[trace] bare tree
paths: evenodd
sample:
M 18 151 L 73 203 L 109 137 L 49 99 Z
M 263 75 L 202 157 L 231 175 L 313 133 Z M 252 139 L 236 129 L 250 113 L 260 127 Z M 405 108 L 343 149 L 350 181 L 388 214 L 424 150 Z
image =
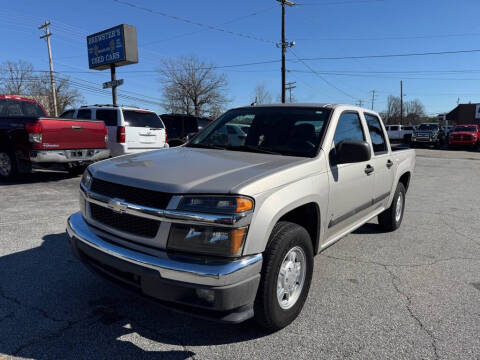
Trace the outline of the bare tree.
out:
M 63 77 L 57 76 L 56 79 L 55 84 L 57 100 L 57 105 L 58 113 L 60 114 L 70 107 L 74 107 L 85 102 L 84 98 L 77 89 L 74 89 L 69 77 Z M 30 95 L 39 101 L 51 114 L 53 109 L 53 101 L 51 96 L 50 81 L 48 74 L 42 74 L 31 86 Z
M 264 83 L 260 83 L 256 85 L 254 93 L 255 101 L 255 103 L 260 104 L 268 104 L 272 102 L 272 97 L 270 93 L 266 88 L 265 84 Z
M 167 112 L 175 113 L 194 114 L 200 116 L 205 115 L 218 116 L 222 111 L 229 101 L 225 94 L 227 86 L 227 82 L 225 74 L 216 74 L 214 65 L 201 61 L 194 56 L 176 58 L 163 61 L 158 71 L 160 75 L 160 81 L 163 85 L 163 106 Z
M 51 95 L 50 80 L 47 73 L 42 73 L 37 76 L 32 64 L 19 59 L 17 62 L 7 61 L 0 65 L 0 93 L 16 95 L 20 95 L 33 98 L 40 102 L 46 108 L 49 113 L 52 113 L 53 105 L 53 101 Z M 57 77 L 56 81 L 57 103 L 57 107 L 60 114 L 68 107 L 73 107 L 85 101 L 83 97 L 78 90 L 74 88 L 68 77 Z
M 400 101 L 400 97 L 398 97 L 390 95 L 387 100 L 387 105 L 386 109 L 381 113 L 382 117 L 387 124 L 393 124 L 398 123 L 400 122 L 401 106 Z
M 17 62 L 7 61 L 0 65 L 0 72 L 1 76 L 0 85 L 0 93 L 19 95 L 28 95 L 32 83 L 35 79 L 33 65 L 22 60 L 18 60 Z
M 405 103 L 405 108 L 406 118 L 407 122 L 413 124 L 420 123 L 426 116 L 425 108 L 423 104 L 418 99 L 414 99 L 416 100 L 409 101 Z

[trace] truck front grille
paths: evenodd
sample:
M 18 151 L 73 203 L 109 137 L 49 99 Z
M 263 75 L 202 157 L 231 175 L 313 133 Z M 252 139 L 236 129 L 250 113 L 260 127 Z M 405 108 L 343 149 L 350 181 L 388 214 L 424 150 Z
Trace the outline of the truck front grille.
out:
M 135 235 L 152 238 L 155 237 L 159 229 L 160 221 L 153 220 L 126 214 L 117 213 L 110 209 L 91 203 L 90 206 L 91 215 L 93 219 L 105 225 L 114 229 L 130 233 Z
M 167 206 L 172 196 L 171 194 L 165 193 L 139 188 L 114 183 L 94 178 L 91 187 L 92 191 L 111 198 L 119 198 L 131 203 L 160 209 L 165 209 Z

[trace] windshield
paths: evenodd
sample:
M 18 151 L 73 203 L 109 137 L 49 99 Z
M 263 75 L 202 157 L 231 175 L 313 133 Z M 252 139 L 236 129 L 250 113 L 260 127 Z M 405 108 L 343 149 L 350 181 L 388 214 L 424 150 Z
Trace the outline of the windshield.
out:
M 421 124 L 418 128 L 418 130 L 423 131 L 427 131 L 438 130 L 439 127 L 438 124 Z
M 476 132 L 477 130 L 478 129 L 474 126 L 457 126 L 454 128 L 454 132 Z
M 47 116 L 43 110 L 37 103 L 28 101 L 22 101 L 10 99 L 0 99 L 0 116 L 9 116 L 40 117 Z
M 164 128 L 162 121 L 160 119 L 155 113 L 143 111 L 129 110 L 123 110 L 123 113 L 126 126 L 137 127 L 146 127 L 155 128 L 159 129 Z
M 190 142 L 187 146 L 192 147 L 207 147 L 211 148 L 276 154 L 305 157 L 314 157 L 320 144 L 323 132 L 332 110 L 324 108 L 290 107 L 254 107 L 250 108 L 236 109 L 227 112 Z

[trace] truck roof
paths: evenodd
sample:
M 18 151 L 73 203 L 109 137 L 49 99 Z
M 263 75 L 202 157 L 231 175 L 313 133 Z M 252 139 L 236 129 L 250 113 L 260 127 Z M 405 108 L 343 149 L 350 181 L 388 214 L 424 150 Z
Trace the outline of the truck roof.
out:
M 287 103 L 285 104 L 277 103 L 275 104 L 263 104 L 246 106 L 238 107 L 239 109 L 244 108 L 248 108 L 271 107 L 321 107 L 331 109 L 335 109 L 341 107 L 347 107 L 351 109 L 355 109 L 361 111 L 365 111 L 371 113 L 377 114 L 378 113 L 370 109 L 366 108 L 359 107 L 354 105 L 336 103 L 338 104 L 326 103 Z
M 0 99 L 9 99 L 23 101 L 35 103 L 38 103 L 38 101 L 32 98 L 23 97 L 18 95 L 14 95 L 2 94 L 0 95 Z

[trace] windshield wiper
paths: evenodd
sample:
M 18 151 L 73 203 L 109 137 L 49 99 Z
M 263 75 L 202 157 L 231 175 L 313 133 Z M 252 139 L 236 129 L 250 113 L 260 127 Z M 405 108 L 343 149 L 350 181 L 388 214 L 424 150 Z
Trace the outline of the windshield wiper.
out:
M 218 146 L 209 144 L 204 144 L 198 143 L 196 144 L 188 144 L 187 147 L 200 148 L 208 149 L 212 149 L 225 150 L 225 147 Z
M 265 148 L 261 148 L 256 146 L 250 145 L 243 145 L 239 146 L 227 146 L 226 148 L 227 150 L 240 151 L 247 151 L 261 153 L 277 155 L 280 155 L 280 153 L 272 151 L 272 150 Z

